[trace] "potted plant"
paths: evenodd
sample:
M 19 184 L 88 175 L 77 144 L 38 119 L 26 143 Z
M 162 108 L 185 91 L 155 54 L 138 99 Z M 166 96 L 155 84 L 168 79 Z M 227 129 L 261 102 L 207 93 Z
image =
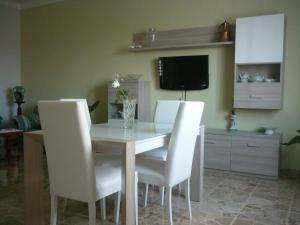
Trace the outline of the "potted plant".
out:
M 291 140 L 285 143 L 282 144 L 288 146 L 295 144 L 300 144 L 300 135 L 293 137 Z M 300 130 L 297 130 L 298 133 L 300 133 Z

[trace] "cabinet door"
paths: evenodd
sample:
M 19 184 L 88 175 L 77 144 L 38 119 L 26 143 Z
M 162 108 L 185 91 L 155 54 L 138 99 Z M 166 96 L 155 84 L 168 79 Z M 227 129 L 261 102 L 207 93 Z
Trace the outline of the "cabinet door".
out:
M 205 168 L 218 169 L 230 170 L 230 154 L 231 142 L 231 138 L 230 136 L 222 135 L 218 135 L 208 134 L 206 135 L 205 136 L 205 149 L 204 164 Z
M 236 38 L 235 42 L 236 46 L 235 51 L 235 64 L 259 63 L 282 62 L 283 58 L 284 30 L 284 14 L 278 14 L 276 15 L 260 16 L 254 17 L 238 18 L 236 21 Z
M 278 176 L 278 171 L 279 149 L 279 140 L 273 139 L 262 138 L 233 136 L 232 139 L 231 162 L 231 171 L 244 172 L 258 174 L 263 175 Z

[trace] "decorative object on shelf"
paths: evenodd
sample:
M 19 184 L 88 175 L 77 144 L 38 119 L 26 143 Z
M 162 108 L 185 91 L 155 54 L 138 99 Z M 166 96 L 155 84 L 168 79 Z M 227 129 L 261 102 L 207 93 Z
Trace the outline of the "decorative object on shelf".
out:
M 122 102 L 123 106 L 123 110 L 122 114 L 124 121 L 124 128 L 128 129 L 133 127 L 135 117 L 136 99 L 134 99 L 130 98 L 127 91 L 123 89 L 117 91 L 117 101 L 118 101 Z M 115 88 L 120 88 L 120 86 L 121 86 L 119 81 L 121 78 L 121 76 L 117 73 L 116 72 L 116 76 L 113 82 L 112 83 L 112 87 Z
M 247 73 L 242 72 L 238 74 L 238 81 L 243 83 L 248 82 L 249 76 L 249 74 Z
M 149 27 L 147 38 L 148 38 L 148 42 L 149 46 L 153 46 L 154 43 L 156 39 L 156 32 L 155 28 L 151 27 L 150 29 Z
M 220 30 L 220 41 L 223 42 L 229 41 L 231 40 L 230 33 L 229 24 L 225 19 L 224 23 L 221 24 L 219 28 Z
M 17 111 L 17 115 L 22 115 L 22 110 L 21 105 L 26 102 L 24 100 L 25 88 L 22 86 L 17 86 L 13 88 L 13 92 L 15 100 L 15 102 L 18 106 Z
M 126 76 L 125 74 L 124 80 L 129 80 L 127 81 L 131 80 L 135 80 L 133 81 L 138 80 L 142 77 L 142 74 L 127 74 Z
M 275 132 L 277 128 L 275 128 L 271 126 L 264 126 L 263 129 L 264 129 L 264 133 L 267 135 L 273 135 Z
M 229 126 L 228 131 L 235 132 L 233 131 L 237 131 L 236 124 L 237 114 L 236 116 L 235 110 L 232 110 L 230 115 L 229 116 Z
M 249 76 L 248 79 L 249 82 L 263 82 L 265 78 L 264 76 L 257 72 L 256 73 Z
M 285 145 L 289 146 L 295 144 L 300 144 L 300 135 L 293 137 L 291 140 L 285 143 L 282 144 Z M 298 133 L 300 133 L 300 130 L 297 130 Z

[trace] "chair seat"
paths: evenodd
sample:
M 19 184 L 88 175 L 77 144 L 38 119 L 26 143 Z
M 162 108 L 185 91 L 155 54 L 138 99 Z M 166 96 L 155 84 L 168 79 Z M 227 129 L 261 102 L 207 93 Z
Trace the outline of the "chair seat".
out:
M 161 147 L 163 148 L 160 148 L 149 151 L 146 152 L 138 155 L 137 157 L 141 159 L 146 159 L 160 161 L 166 161 L 167 157 L 167 155 L 168 149 L 165 147 Z
M 156 161 L 144 159 L 137 159 L 136 164 L 136 171 L 138 172 L 138 176 L 139 182 L 144 183 L 157 185 L 164 186 L 165 176 L 165 162 L 161 161 Z
M 95 158 L 95 164 L 96 184 L 97 190 L 96 190 L 98 199 L 99 198 L 103 198 L 113 193 L 117 192 L 121 190 L 121 162 L 119 157 L 115 155 L 97 154 L 96 154 L 94 160 Z

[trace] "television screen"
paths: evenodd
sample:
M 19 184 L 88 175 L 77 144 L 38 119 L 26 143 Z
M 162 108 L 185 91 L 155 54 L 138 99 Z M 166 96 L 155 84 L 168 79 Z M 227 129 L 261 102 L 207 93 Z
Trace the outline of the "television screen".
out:
M 160 57 L 158 61 L 158 65 L 160 78 L 160 89 L 177 90 L 200 90 L 209 88 L 209 84 L 208 59 L 208 55 L 196 55 L 194 56 L 186 56 L 164 57 Z

